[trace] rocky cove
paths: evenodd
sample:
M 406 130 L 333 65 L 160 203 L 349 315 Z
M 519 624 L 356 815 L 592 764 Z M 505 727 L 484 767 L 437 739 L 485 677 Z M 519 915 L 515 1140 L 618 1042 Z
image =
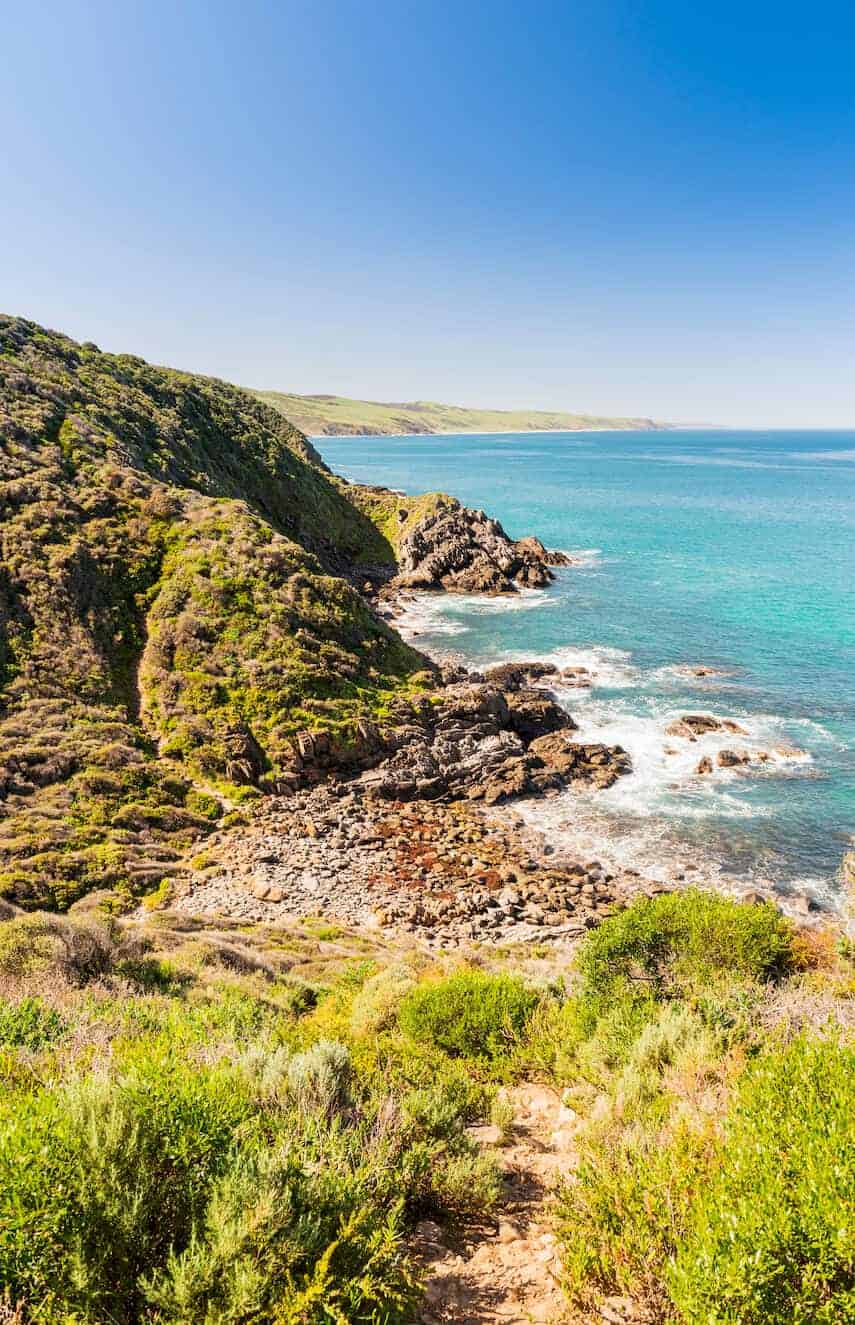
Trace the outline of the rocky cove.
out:
M 579 858 L 522 818 L 513 806 L 538 798 L 555 799 L 574 785 L 603 791 L 632 770 L 630 757 L 621 746 L 579 741 L 575 721 L 556 695 L 592 685 L 585 667 L 562 668 L 538 661 L 501 664 L 481 673 L 425 658 L 432 681 L 430 696 L 398 703 L 389 722 L 361 725 L 356 741 L 342 747 L 327 731 L 304 731 L 295 739 L 292 768 L 273 797 L 264 798 L 245 828 L 211 836 L 198 867 L 175 887 L 170 906 L 179 912 L 226 915 L 239 922 L 276 923 L 277 918 L 312 916 L 375 930 L 402 931 L 432 947 L 530 942 L 574 945 L 586 931 L 639 895 L 650 896 L 703 878 L 691 866 L 665 871 L 665 879 L 597 859 Z M 413 531 L 403 545 L 396 576 L 366 578 L 364 566 L 354 573 L 368 602 L 391 624 L 415 593 L 446 592 L 505 594 L 550 583 L 552 565 L 570 563 L 566 554 L 549 553 L 534 537 L 512 542 L 495 520 L 455 504 Z M 672 740 L 694 742 L 710 732 L 746 734 L 735 720 L 687 713 L 667 729 Z M 739 749 L 718 752 L 718 767 L 749 764 L 753 757 Z M 816 909 L 807 897 L 791 899 L 791 909 L 806 918 Z M 696 770 L 698 777 L 713 773 L 713 762 L 704 754 Z

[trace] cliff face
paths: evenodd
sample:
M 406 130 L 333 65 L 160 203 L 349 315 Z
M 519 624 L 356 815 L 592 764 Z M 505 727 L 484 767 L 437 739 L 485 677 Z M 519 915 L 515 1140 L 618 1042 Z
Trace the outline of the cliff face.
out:
M 299 432 L 252 397 L 222 382 L 154 367 L 133 356 L 111 356 L 19 319 L 0 318 L 0 884 L 9 893 L 63 903 L 94 884 L 131 884 L 151 878 L 163 854 L 181 847 L 221 812 L 218 790 L 228 802 L 288 772 L 296 731 L 321 725 L 347 739 L 360 722 L 425 683 L 424 660 L 375 615 L 342 574 L 370 566 L 387 575 L 395 569 L 395 547 L 380 527 L 399 500 L 387 492 L 359 507 Z

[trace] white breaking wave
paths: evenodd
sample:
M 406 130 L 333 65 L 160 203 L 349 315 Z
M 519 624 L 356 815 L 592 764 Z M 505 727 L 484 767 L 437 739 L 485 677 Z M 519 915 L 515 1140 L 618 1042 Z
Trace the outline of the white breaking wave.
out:
M 394 623 L 397 630 L 406 638 L 424 634 L 440 636 L 453 636 L 466 633 L 471 617 L 496 615 L 511 612 L 532 610 L 555 605 L 555 600 L 542 590 L 524 587 L 513 594 L 497 596 L 466 594 L 419 593 L 404 605 Z
M 580 549 L 566 549 L 560 548 L 554 550 L 572 559 L 572 568 L 585 568 L 599 564 L 602 560 L 603 554 L 602 549 L 598 548 Z

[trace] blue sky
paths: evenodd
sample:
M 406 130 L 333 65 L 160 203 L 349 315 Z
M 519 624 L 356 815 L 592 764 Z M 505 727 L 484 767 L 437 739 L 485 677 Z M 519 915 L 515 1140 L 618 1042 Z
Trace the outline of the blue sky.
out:
M 758 426 L 855 426 L 855 9 L 853 5 L 605 0 L 594 3 L 416 0 L 208 1 L 38 0 L 1 7 L 3 145 L 0 161 L 0 306 L 112 348 L 256 386 L 395 399 L 426 398 L 478 405 L 559 407 Z

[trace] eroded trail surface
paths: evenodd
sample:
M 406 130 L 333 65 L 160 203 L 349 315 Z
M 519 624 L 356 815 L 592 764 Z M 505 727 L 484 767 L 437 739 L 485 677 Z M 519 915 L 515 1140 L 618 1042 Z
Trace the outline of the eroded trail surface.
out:
M 449 1246 L 442 1228 L 426 1221 L 418 1227 L 419 1248 L 426 1270 L 425 1300 L 418 1319 L 421 1325 L 445 1325 L 446 1321 L 467 1325 L 513 1325 L 536 1322 L 554 1325 L 567 1320 L 566 1303 L 559 1285 L 560 1269 L 557 1242 L 549 1220 L 549 1197 L 555 1180 L 575 1165 L 574 1113 L 563 1106 L 559 1095 L 548 1087 L 531 1083 L 512 1088 L 508 1094 L 516 1114 L 506 1143 L 499 1151 L 504 1172 L 504 1195 L 495 1226 L 473 1233 L 462 1247 Z M 483 1144 L 496 1144 L 496 1129 L 482 1127 L 473 1133 Z

